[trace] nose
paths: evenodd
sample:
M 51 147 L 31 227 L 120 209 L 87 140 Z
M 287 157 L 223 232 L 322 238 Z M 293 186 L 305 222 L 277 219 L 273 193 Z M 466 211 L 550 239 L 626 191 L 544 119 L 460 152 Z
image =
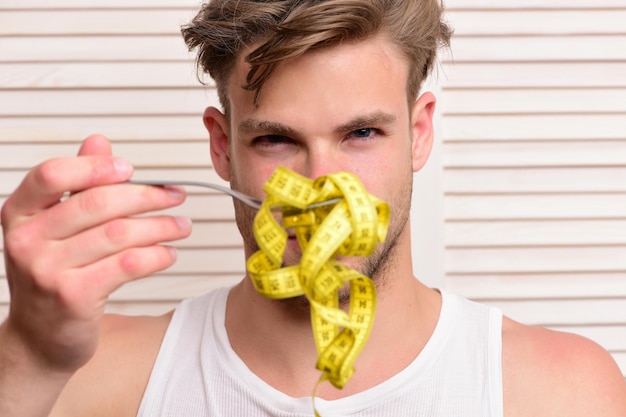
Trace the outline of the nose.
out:
M 317 144 L 307 149 L 306 158 L 303 165 L 301 174 L 313 179 L 335 172 L 341 171 L 340 156 L 335 152 L 333 152 L 332 147 Z

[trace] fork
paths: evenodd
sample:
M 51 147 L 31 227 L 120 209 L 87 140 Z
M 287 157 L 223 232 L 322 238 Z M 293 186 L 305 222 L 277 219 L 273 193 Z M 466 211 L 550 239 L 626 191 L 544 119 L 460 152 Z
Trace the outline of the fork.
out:
M 246 205 L 256 210 L 260 209 L 262 201 L 227 187 L 212 183 L 198 181 L 176 180 L 129 180 L 128 183 L 140 185 L 163 186 L 192 186 L 208 188 L 219 191 L 239 200 Z M 338 203 L 342 198 L 334 198 L 329 200 L 313 203 L 306 207 L 306 209 L 312 209 L 323 206 Z M 284 208 L 281 206 L 275 206 L 270 209 L 273 211 L 280 211 Z

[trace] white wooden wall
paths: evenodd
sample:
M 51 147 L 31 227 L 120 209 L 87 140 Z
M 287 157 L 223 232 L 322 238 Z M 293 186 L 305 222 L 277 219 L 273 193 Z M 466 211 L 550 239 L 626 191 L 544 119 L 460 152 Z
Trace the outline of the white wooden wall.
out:
M 626 373 L 626 0 L 448 0 L 448 17 L 456 32 L 451 55 L 445 57 L 434 86 L 438 93 L 438 143 L 426 172 L 418 174 L 413 222 L 418 274 L 426 281 L 488 304 L 498 305 L 514 319 L 584 334 L 608 348 Z M 115 152 L 135 162 L 138 177 L 219 180 L 211 168 L 206 135 L 200 117 L 205 106 L 218 104 L 213 89 L 200 86 L 178 28 L 192 17 L 198 2 L 194 0 L 0 0 L 0 204 L 17 185 L 28 168 L 49 157 L 73 155 L 83 137 L 96 131 L 112 138 Z M 173 307 L 180 299 L 236 282 L 243 275 L 243 254 L 228 197 L 191 188 L 188 203 L 175 211 L 194 219 L 194 235 L 180 244 L 180 260 L 173 268 L 154 277 L 128 285 L 113 295 L 109 311 L 133 314 L 157 313 Z M 4 272 L 0 272 L 0 318 L 6 315 L 9 299 Z
M 524 0 L 448 0 L 449 18 L 456 30 L 451 56 L 446 59 L 442 69 L 441 122 L 445 264 L 445 287 L 491 305 L 500 305 L 507 314 L 521 321 L 579 333 L 594 339 L 610 350 L 626 375 L 626 0 L 553 0 L 549 2 Z

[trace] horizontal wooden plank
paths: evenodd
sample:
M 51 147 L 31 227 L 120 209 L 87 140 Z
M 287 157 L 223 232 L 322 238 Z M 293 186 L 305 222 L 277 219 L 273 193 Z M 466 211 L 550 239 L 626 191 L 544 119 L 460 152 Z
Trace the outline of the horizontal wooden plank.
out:
M 603 247 L 591 246 L 583 246 L 579 247 L 549 247 L 521 248 L 482 248 L 464 249 L 448 248 L 445 258 L 446 272 L 455 274 L 536 273 L 569 272 L 585 271 L 592 272 L 626 272 L 626 246 L 607 246 Z
M 148 167 L 153 168 L 157 167 L 162 168 L 167 167 L 210 168 L 212 164 L 210 158 L 208 146 L 205 141 L 179 141 L 146 143 L 144 147 L 133 143 L 119 142 L 114 142 L 113 147 L 115 154 L 130 161 L 138 168 Z M 78 148 L 76 143 L 64 144 L 43 143 L 34 145 L 29 143 L 6 143 L 0 145 L 0 166 L 4 169 L 26 169 L 34 166 L 48 159 L 59 157 L 67 157 L 75 155 Z
M 0 7 L 1 10 L 21 9 L 72 9 L 77 8 L 81 9 L 102 8 L 110 8 L 114 9 L 127 8 L 151 8 L 160 7 L 176 8 L 185 7 L 196 7 L 202 2 L 199 0 L 55 0 L 53 4 L 48 0 L 21 0 L 18 2 L 5 2 Z
M 589 87 L 626 87 L 626 81 L 623 76 L 626 72 L 626 62 L 598 62 L 594 63 L 582 62 L 532 62 L 489 63 L 476 62 L 474 63 L 458 63 L 446 64 L 444 69 L 445 77 L 442 81 L 443 89 L 492 88 L 507 88 L 570 87 L 574 88 Z
M 470 90 L 444 90 L 440 101 L 442 113 L 444 117 L 449 114 L 511 114 L 530 113 L 534 114 L 559 113 L 626 113 L 626 88 L 569 89 L 558 89 L 535 89 L 531 90 L 517 89 L 506 89 L 486 90 L 482 89 Z
M 562 36 L 491 36 L 457 37 L 452 40 L 451 52 L 443 50 L 441 56 L 443 62 L 488 62 L 568 61 L 616 61 L 626 59 L 626 34 L 584 36 L 580 35 Z
M 44 62 L 40 63 L 0 63 L 0 89 L 37 89 L 134 88 L 195 87 L 199 85 L 195 65 L 190 60 L 180 62 L 125 62 L 95 63 L 91 62 L 75 63 Z
M 546 273 L 490 274 L 447 274 L 446 279 L 446 289 L 478 301 L 491 300 L 509 300 L 548 299 L 612 298 L 617 297 L 626 298 L 626 272 L 573 272 L 569 273 Z
M 617 8 L 626 7 L 626 0 L 552 0 L 549 2 L 542 0 L 499 0 L 495 2 L 491 0 L 446 0 L 445 5 L 447 9 L 500 9 L 504 8 L 523 9 L 529 8 L 534 9 L 541 9 L 545 8 L 550 9 L 556 8 L 561 9 L 565 8 L 580 9 Z
M 4 10 L 0 15 L 0 36 L 67 35 L 79 35 L 83 36 L 98 35 L 180 35 L 180 25 L 188 24 L 196 13 L 193 8 L 181 8 L 164 10 L 156 9 L 131 9 L 109 10 L 105 9 L 53 10 Z
M 626 8 L 608 10 L 596 9 L 576 10 L 557 8 L 540 10 L 509 10 L 505 9 L 493 10 L 484 9 L 474 10 L 460 10 L 448 9 L 447 18 L 452 24 L 455 36 L 496 35 L 561 35 L 584 34 L 600 34 L 623 33 L 626 19 Z
M 66 116 L 0 117 L 0 144 L 4 142 L 20 143 L 28 141 L 37 142 L 72 142 L 77 143 L 89 135 L 96 133 L 103 133 L 112 140 L 117 141 L 151 142 L 156 141 L 187 140 L 204 140 L 208 142 L 208 135 L 202 121 L 201 110 L 198 114 L 186 115 L 153 115 L 139 116 L 135 115 L 121 116 Z
M 599 300 L 594 299 L 582 300 L 538 300 L 486 302 L 486 304 L 496 306 L 502 309 L 505 315 L 524 323 L 532 325 L 551 326 L 573 325 L 577 326 L 606 325 L 626 326 L 626 298 L 620 298 Z
M 574 167 L 624 166 L 626 162 L 626 141 L 607 141 L 596 140 L 592 141 L 575 141 L 567 142 L 563 141 L 517 142 L 462 142 L 448 143 L 444 145 L 445 150 L 444 165 L 451 168 L 480 168 L 491 167 L 495 168 L 510 167 Z M 619 181 L 616 177 L 613 181 Z
M 554 219 L 558 220 L 577 219 L 626 219 L 626 194 L 619 193 L 595 194 L 530 194 L 508 195 L 447 195 L 444 199 L 444 218 L 449 221 L 492 220 L 525 220 Z
M 626 192 L 626 181 L 615 180 L 621 178 L 626 178 L 626 166 L 622 167 L 566 168 L 516 168 L 494 169 L 484 168 L 472 169 L 446 169 L 443 178 L 443 189 L 445 193 L 528 193 L 569 192 L 573 193 L 596 192 Z
M 154 316 L 162 315 L 175 309 L 179 303 L 179 299 L 174 301 L 156 301 L 134 302 L 109 302 L 106 306 L 104 313 L 131 316 L 137 316 L 141 315 Z
M 454 222 L 446 223 L 444 227 L 445 243 L 446 247 L 479 247 L 488 246 L 492 247 L 513 246 L 551 246 L 574 245 L 626 245 L 626 220 L 577 220 L 575 221 L 510 221 L 494 222 L 488 221 Z
M 596 140 L 566 142 L 566 141 L 490 142 L 449 142 L 444 144 L 444 152 L 443 163 L 446 168 L 472 168 L 531 167 L 579 167 L 626 166 L 626 140 L 606 141 Z M 619 181 L 616 177 L 613 181 Z
M 498 141 L 521 140 L 577 140 L 626 139 L 626 117 L 622 114 L 576 114 L 572 115 L 544 114 L 519 114 L 517 115 L 489 115 L 487 123 L 484 115 L 446 115 L 440 129 L 443 140 L 448 141 Z
M 194 55 L 188 52 L 181 35 L 139 36 L 50 36 L 33 38 L 29 36 L 3 38 L 0 44 L 0 62 L 43 62 L 48 61 L 59 62 L 70 61 L 74 62 L 147 61 L 183 61 L 188 62 L 194 59 Z
M 115 89 L 93 90 L 46 90 L 34 91 L 30 90 L 22 91 L 9 90 L 2 92 L 3 99 L 0 103 L 0 114 L 7 116 L 26 116 L 87 115 L 91 116 L 100 115 L 116 116 L 125 115 L 194 115 L 200 116 L 207 106 L 219 104 L 215 89 L 205 89 L 200 87 L 176 89 Z

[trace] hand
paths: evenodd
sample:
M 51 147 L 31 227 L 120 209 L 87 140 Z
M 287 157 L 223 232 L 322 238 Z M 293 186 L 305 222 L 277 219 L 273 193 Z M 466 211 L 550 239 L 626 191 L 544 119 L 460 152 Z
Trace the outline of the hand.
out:
M 189 220 L 163 216 L 133 216 L 178 205 L 184 201 L 184 191 L 176 188 L 141 186 L 122 183 L 132 176 L 132 166 L 127 162 L 112 156 L 110 141 L 100 136 L 86 138 L 76 158 L 62 158 L 46 161 L 29 172 L 21 184 L 5 203 L 1 215 L 4 237 L 7 274 L 11 297 L 9 316 L 5 325 L 8 332 L 19 339 L 28 354 L 45 367 L 72 372 L 86 363 L 95 352 L 100 323 L 108 296 L 123 283 L 149 275 L 172 265 L 176 258 L 174 250 L 159 243 L 187 237 L 190 232 Z

